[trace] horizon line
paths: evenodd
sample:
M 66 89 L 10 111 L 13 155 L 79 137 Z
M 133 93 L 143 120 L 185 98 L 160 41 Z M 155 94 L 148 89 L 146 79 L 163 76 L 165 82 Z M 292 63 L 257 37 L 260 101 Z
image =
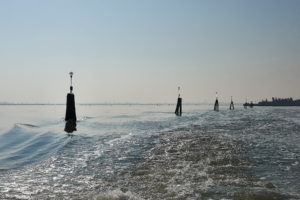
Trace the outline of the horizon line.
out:
M 176 102 L 171 103 L 167 102 L 155 102 L 149 103 L 131 102 L 115 102 L 111 103 L 107 102 L 103 103 L 104 102 L 99 102 L 97 103 L 77 103 L 77 105 L 176 105 Z M 29 103 L 23 102 L 19 103 L 7 102 L 0 102 L 0 104 L 1 106 L 6 105 L 54 105 L 66 105 L 66 103 Z M 190 105 L 205 105 L 212 104 L 215 102 L 187 102 L 183 104 Z M 221 104 L 229 103 L 230 105 L 230 102 L 221 102 Z M 244 104 L 240 102 L 239 102 L 235 102 L 235 104 Z

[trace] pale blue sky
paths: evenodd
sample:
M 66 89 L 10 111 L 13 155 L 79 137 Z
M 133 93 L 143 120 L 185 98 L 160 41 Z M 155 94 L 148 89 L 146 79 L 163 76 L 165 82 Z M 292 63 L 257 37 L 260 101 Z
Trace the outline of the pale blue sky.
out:
M 300 98 L 300 1 L 296 0 L 211 0 L 207 1 L 147 0 L 109 0 L 105 1 L 61 0 L 42 1 L 0 0 L 0 101 L 21 102 L 63 103 L 69 88 L 68 71 L 74 71 L 74 91 L 77 102 L 85 103 L 94 102 L 176 102 L 177 86 L 182 86 L 182 95 L 185 102 L 194 102 L 213 101 L 217 90 L 221 101 L 229 101 L 232 95 L 236 101 L 244 102 L 246 98 L 254 100 L 275 96 Z

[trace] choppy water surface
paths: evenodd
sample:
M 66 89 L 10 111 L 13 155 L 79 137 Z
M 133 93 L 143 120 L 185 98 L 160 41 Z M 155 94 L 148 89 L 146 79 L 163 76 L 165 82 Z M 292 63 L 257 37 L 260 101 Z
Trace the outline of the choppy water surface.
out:
M 228 110 L 227 105 L 218 112 L 211 111 L 212 106 L 198 105 L 184 106 L 184 112 L 182 117 L 173 116 L 174 105 L 151 105 L 143 106 L 139 105 L 87 106 L 77 106 L 77 114 L 80 119 L 74 136 L 69 136 L 63 131 L 65 106 L 0 106 L 1 123 L 0 128 L 0 199 L 160 199 L 300 199 L 300 108 L 261 108 Z

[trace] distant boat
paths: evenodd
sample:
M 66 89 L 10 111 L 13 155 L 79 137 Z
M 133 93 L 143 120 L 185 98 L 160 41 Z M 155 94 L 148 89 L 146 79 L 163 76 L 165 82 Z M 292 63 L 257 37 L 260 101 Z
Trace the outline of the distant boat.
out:
M 249 107 L 258 106 L 300 106 L 300 99 L 298 100 L 293 100 L 293 98 L 274 98 L 273 96 L 272 101 L 264 100 L 263 100 L 256 104 L 254 104 L 251 102 L 250 104 L 246 102 L 244 105 L 244 107 L 251 106 Z

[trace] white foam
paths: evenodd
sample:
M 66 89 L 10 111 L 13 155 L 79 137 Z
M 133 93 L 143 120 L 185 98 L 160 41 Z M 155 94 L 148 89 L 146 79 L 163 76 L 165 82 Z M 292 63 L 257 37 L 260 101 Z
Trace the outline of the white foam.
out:
M 144 198 L 139 197 L 135 194 L 129 191 L 125 192 L 123 192 L 119 189 L 114 190 L 105 192 L 102 194 L 93 195 L 92 198 L 94 200 L 118 200 L 122 199 L 135 200 L 141 200 Z
M 296 166 L 300 163 L 297 161 L 291 165 Z

